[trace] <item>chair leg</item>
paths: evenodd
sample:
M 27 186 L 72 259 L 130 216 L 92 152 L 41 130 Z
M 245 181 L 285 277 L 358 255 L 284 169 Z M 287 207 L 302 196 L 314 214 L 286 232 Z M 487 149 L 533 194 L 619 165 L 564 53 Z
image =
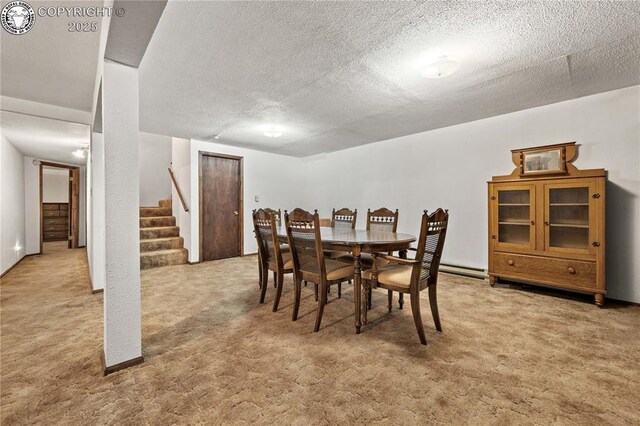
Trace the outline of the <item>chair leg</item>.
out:
M 426 345 L 427 343 L 421 316 L 420 308 L 419 293 L 415 294 L 416 295 L 411 294 L 410 299 L 413 317 L 414 321 L 420 340 L 423 345 Z
M 338 283 L 338 298 L 341 298 L 342 293 L 341 291 L 342 283 L 340 283 L 342 282 Z
M 306 287 L 308 283 L 305 279 L 304 284 L 305 288 Z
M 318 297 L 318 285 L 314 283 L 314 289 L 315 301 L 317 302 L 319 298 Z
M 321 283 L 320 286 L 320 300 L 318 304 L 317 315 L 314 330 L 314 332 L 318 332 L 319 330 L 322 318 L 324 307 L 327 301 L 327 287 L 325 283 Z
M 297 319 L 300 303 L 301 295 L 301 279 L 294 272 L 294 304 L 292 318 L 293 321 L 296 321 Z
M 328 298 L 330 291 L 330 285 L 327 285 L 327 289 L 326 294 L 327 292 L 327 297 L 325 303 L 326 304 L 328 304 L 329 300 L 329 296 Z
M 261 285 L 260 304 L 264 303 L 268 281 L 268 271 L 265 267 L 265 269 L 262 275 L 262 279 L 263 281 Z
M 399 309 L 401 309 L 402 311 L 404 303 L 404 299 L 403 297 L 404 293 L 399 293 L 399 301 L 398 299 Z
M 394 291 L 388 290 L 388 311 L 391 312 L 392 310 L 393 292 Z
M 282 292 L 283 288 L 283 284 L 284 274 L 282 271 L 279 271 L 277 275 L 277 289 L 273 307 L 273 312 L 277 311 Z
M 367 309 L 370 310 L 371 310 L 372 306 L 372 288 L 370 287 L 368 288 L 367 301 Z
M 273 274 L 274 282 L 274 288 L 277 287 L 277 274 L 274 270 Z
M 440 321 L 438 308 L 437 301 L 436 291 L 437 285 L 431 285 L 428 290 L 429 294 L 429 300 L 432 314 L 437 331 L 442 332 L 441 322 Z
M 259 276 L 259 288 L 261 288 L 262 287 L 263 275 L 264 274 L 262 262 L 260 261 L 258 262 Z

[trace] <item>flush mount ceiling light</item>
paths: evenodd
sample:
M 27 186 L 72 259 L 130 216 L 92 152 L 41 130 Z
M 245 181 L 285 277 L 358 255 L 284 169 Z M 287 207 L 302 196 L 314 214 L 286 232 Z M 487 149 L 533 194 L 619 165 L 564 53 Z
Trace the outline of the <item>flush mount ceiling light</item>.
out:
M 267 137 L 274 138 L 275 138 L 279 137 L 283 135 L 283 130 L 280 126 L 270 125 L 263 128 L 263 135 Z
M 441 78 L 449 76 L 457 71 L 459 67 L 459 63 L 446 57 L 447 56 L 441 56 L 437 61 L 432 63 L 422 70 L 422 75 L 427 78 Z

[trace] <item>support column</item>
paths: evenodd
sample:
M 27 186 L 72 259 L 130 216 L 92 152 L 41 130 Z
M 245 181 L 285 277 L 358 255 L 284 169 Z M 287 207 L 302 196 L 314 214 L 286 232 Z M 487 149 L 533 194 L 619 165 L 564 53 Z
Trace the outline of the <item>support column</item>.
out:
M 87 248 L 91 247 L 90 260 L 90 269 L 92 284 L 92 290 L 94 293 L 103 291 L 105 284 L 105 210 L 104 193 L 105 189 L 104 180 L 104 139 L 102 133 L 93 133 L 91 144 L 91 179 L 88 192 L 91 196 L 91 242 L 88 242 Z
M 141 339 L 140 263 L 139 248 L 139 158 L 138 151 L 139 111 L 138 69 L 105 59 L 102 84 L 102 99 L 104 150 L 105 218 L 105 278 L 104 301 L 104 373 L 107 374 L 142 362 Z

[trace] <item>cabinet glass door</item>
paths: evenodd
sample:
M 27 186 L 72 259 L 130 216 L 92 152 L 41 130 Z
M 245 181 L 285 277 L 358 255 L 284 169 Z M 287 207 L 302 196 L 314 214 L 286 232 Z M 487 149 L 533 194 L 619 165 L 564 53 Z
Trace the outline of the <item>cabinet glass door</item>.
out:
M 528 249 L 535 247 L 534 228 L 535 210 L 533 205 L 534 195 L 534 186 L 523 187 L 506 187 L 497 189 L 494 202 L 497 202 L 497 213 L 493 216 L 497 219 L 497 223 L 494 222 L 494 234 L 492 238 L 496 239 L 497 245 L 508 247 L 512 249 L 519 247 Z
M 591 230 L 591 195 L 593 191 L 592 185 L 586 184 L 582 186 L 559 186 L 548 185 L 546 194 L 547 200 L 547 209 L 545 221 L 546 235 L 546 249 L 553 250 L 584 253 L 591 251 L 591 240 L 590 236 Z

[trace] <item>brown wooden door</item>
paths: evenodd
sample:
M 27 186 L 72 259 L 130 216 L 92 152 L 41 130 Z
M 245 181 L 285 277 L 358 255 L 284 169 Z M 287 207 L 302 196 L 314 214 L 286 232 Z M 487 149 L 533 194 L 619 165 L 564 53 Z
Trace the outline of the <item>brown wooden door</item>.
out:
M 205 261 L 233 257 L 241 255 L 242 209 L 241 197 L 242 183 L 242 176 L 241 159 L 219 156 L 201 154 L 201 168 L 200 195 L 201 205 L 200 238 L 201 260 Z
M 79 195 L 80 175 L 78 167 L 69 170 L 70 181 L 69 182 L 69 239 L 68 248 L 78 248 L 79 244 Z

